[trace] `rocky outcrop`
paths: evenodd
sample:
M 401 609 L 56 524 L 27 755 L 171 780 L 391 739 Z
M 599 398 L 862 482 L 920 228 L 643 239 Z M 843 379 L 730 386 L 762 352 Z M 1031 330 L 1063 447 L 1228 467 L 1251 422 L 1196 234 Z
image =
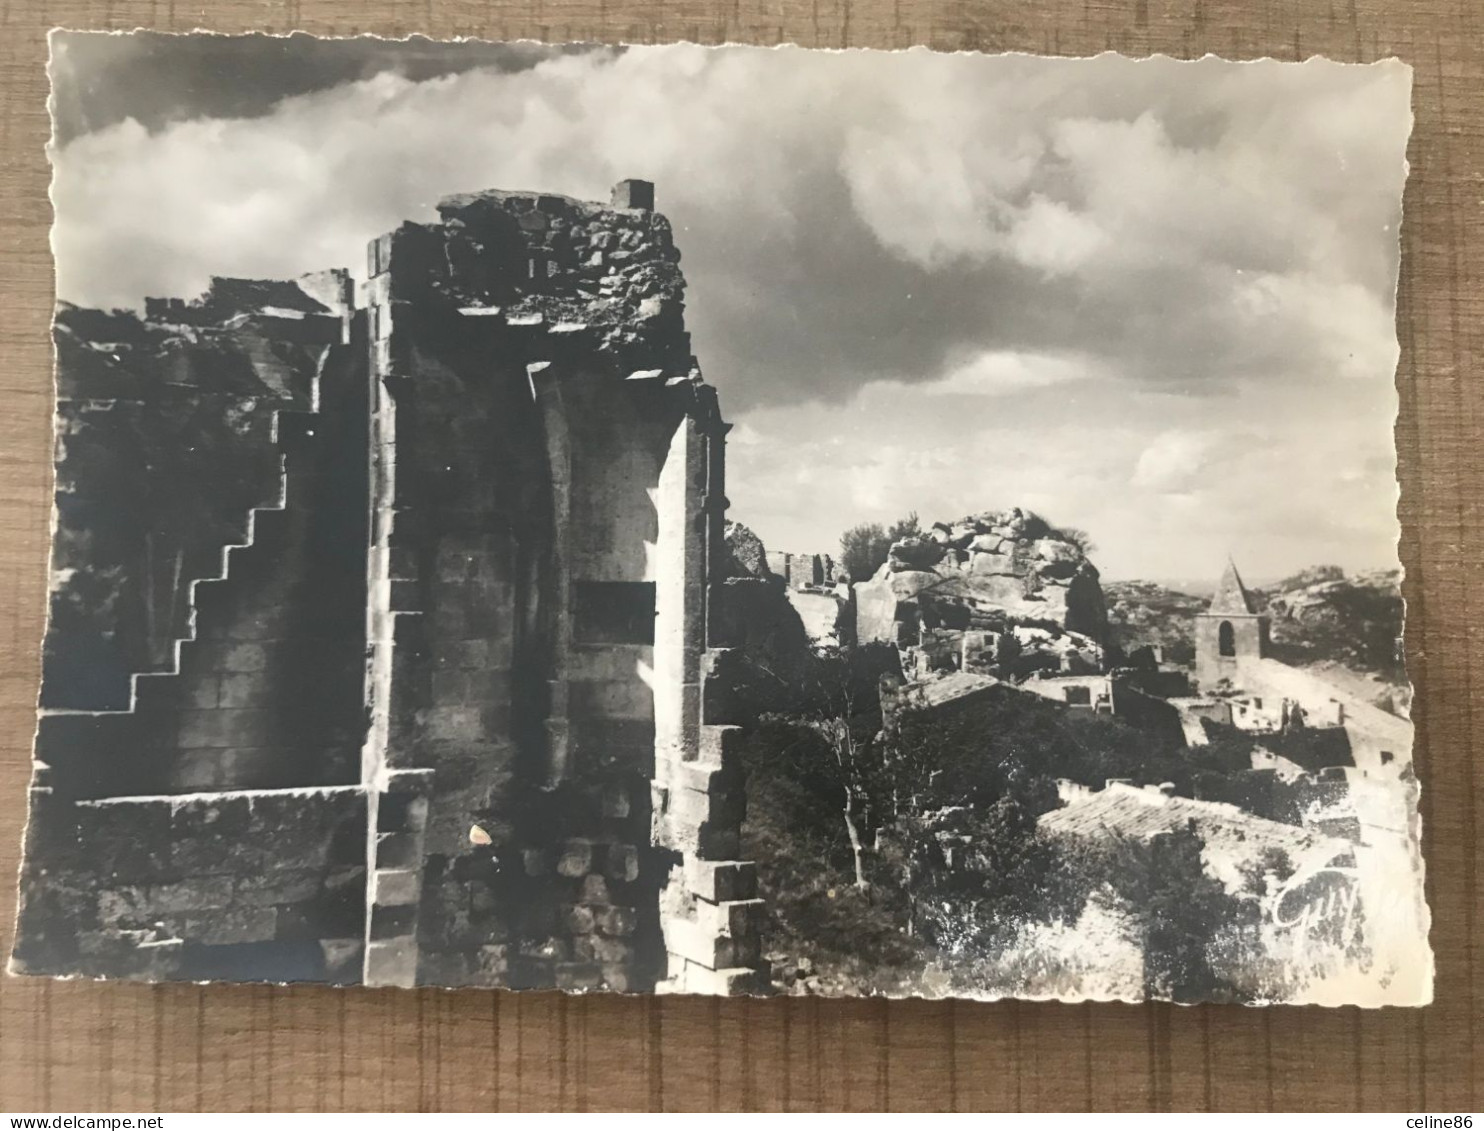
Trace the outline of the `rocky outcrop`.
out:
M 727 575 L 734 578 L 749 578 L 765 580 L 772 576 L 767 559 L 768 555 L 761 540 L 750 528 L 739 522 L 728 522 L 725 527 Z
M 1312 567 L 1254 594 L 1271 620 L 1273 656 L 1295 664 L 1336 664 L 1358 673 L 1371 675 L 1400 689 L 1408 684 L 1400 645 L 1404 614 L 1398 571 L 1375 571 L 1347 576 L 1336 566 Z
M 1101 644 L 1107 633 L 1107 619 L 1098 572 L 1074 537 L 1055 529 L 1038 516 L 1018 509 L 983 513 L 948 523 L 937 523 L 929 530 L 894 543 L 887 561 L 870 581 L 856 584 L 859 639 L 905 642 L 924 628 L 1004 630 L 1015 625 L 1035 625 L 1077 633 Z

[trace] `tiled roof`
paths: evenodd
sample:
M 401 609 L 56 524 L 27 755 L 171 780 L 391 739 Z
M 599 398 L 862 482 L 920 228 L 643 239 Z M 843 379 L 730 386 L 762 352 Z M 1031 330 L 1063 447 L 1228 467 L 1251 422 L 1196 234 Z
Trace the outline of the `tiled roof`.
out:
M 1001 681 L 993 677 L 975 673 L 958 671 L 936 678 L 908 684 L 903 689 L 904 695 L 922 706 L 936 707 L 951 703 L 985 690 L 1002 685 Z
M 1344 844 L 1315 834 L 1300 827 L 1258 817 L 1229 804 L 1168 795 L 1153 787 L 1140 787 L 1113 782 L 1101 791 L 1075 793 L 1064 807 L 1043 815 L 1038 824 L 1046 832 L 1090 838 L 1118 834 L 1141 840 L 1185 828 L 1193 821 L 1209 852 L 1227 859 L 1253 857 L 1268 847 L 1283 850 L 1295 859 L 1317 849 L 1344 850 Z

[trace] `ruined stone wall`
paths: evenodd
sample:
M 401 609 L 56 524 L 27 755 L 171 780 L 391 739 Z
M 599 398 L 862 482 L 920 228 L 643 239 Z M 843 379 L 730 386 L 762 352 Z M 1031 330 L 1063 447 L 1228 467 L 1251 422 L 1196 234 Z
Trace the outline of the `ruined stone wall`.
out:
M 32 869 L 22 877 L 23 914 L 15 957 L 22 972 L 121 977 L 254 980 L 359 981 L 365 881 L 364 852 L 366 797 L 358 787 L 69 802 L 40 783 L 34 791 L 26 859 L 45 862 L 45 873 Z
M 418 827 L 394 831 L 380 817 L 370 853 L 377 882 L 367 973 L 369 981 L 628 989 L 650 984 L 663 975 L 650 838 L 649 781 L 654 771 L 656 687 L 666 684 L 654 655 L 659 577 L 657 488 L 689 400 L 693 365 L 681 320 L 679 277 L 664 218 L 547 196 L 491 192 L 443 202 L 439 225 L 405 226 L 370 247 L 368 343 L 376 397 L 370 699 L 373 725 L 363 772 L 392 789 L 413 773 L 427 810 Z M 382 859 L 388 844 L 404 843 L 417 872 L 404 886 L 405 859 Z
M 419 979 L 447 984 L 506 984 L 509 940 L 527 932 L 519 914 L 522 879 L 515 815 L 523 811 L 517 774 L 521 735 L 537 730 L 546 698 L 528 645 L 540 632 L 539 565 L 550 551 L 549 506 L 535 488 L 546 479 L 537 418 L 519 353 L 500 322 L 462 318 L 456 307 L 432 302 L 417 278 L 428 242 L 405 230 L 389 241 L 370 281 L 369 340 L 373 394 L 374 506 L 370 574 L 371 732 L 362 766 L 367 780 L 408 801 L 373 800 L 375 836 L 368 846 L 375 896 L 367 959 L 367 980 L 409 984 Z
M 276 953 L 294 978 L 361 978 L 368 983 L 722 991 L 761 985 L 752 866 L 736 859 L 743 801 L 735 739 L 746 715 L 725 695 L 732 683 L 724 606 L 724 422 L 688 351 L 677 250 L 644 182 L 623 182 L 609 207 L 545 195 L 492 192 L 443 201 L 437 224 L 408 224 L 372 242 L 358 310 L 342 301 L 344 274 L 282 283 L 217 280 L 203 300 L 152 302 L 149 317 L 164 328 L 144 372 L 190 372 L 189 351 L 212 344 L 201 386 L 239 398 L 220 412 L 258 462 L 239 494 L 208 478 L 199 494 L 213 503 L 251 496 L 236 528 L 202 534 L 218 564 L 184 569 L 170 584 L 188 596 L 163 668 L 133 667 L 122 707 L 48 713 L 41 724 L 37 809 L 47 847 L 33 855 L 21 947 L 30 953 L 72 915 L 108 956 L 85 968 L 175 976 L 247 977 Z M 79 893 L 116 882 L 67 854 L 71 907 L 53 908 L 41 872 L 59 829 L 115 858 L 121 813 L 134 814 L 147 857 L 116 871 L 127 915 L 88 905 Z M 278 793 L 239 812 L 239 792 L 346 782 L 347 790 Z M 359 901 L 358 921 L 315 914 L 289 934 L 299 902 L 343 909 Z M 197 812 L 224 833 L 216 855 L 176 817 Z M 97 340 L 117 330 L 110 316 L 77 312 Z M 133 439 L 116 435 L 99 446 L 130 452 Z M 243 841 L 242 871 L 222 854 Z M 318 822 L 333 834 L 324 844 L 308 835 Z M 97 564 L 79 542 L 78 565 Z
M 366 477 L 363 373 L 348 345 L 327 345 L 309 384 L 284 404 L 302 403 L 304 408 L 273 407 L 266 422 L 247 414 L 238 449 L 273 452 L 272 496 L 243 512 L 231 542 L 212 546 L 212 564 L 195 564 L 190 577 L 179 561 L 169 594 L 182 612 L 166 664 L 131 676 L 123 703 L 107 709 L 50 709 L 40 719 L 36 757 L 57 770 L 59 787 L 79 796 L 194 792 L 209 789 L 267 788 L 356 782 L 361 741 Z M 236 467 L 230 458 L 189 487 L 200 500 L 235 493 L 220 478 Z M 176 525 L 184 516 L 169 512 L 141 526 L 192 541 L 202 534 Z M 85 545 L 91 528 L 74 510 L 70 518 Z M 146 563 L 128 559 L 119 568 L 137 580 Z M 154 437 L 161 444 L 185 448 L 177 438 Z M 115 435 L 110 442 L 125 455 L 131 449 Z M 59 625 L 49 638 L 63 639 L 68 626 Z
M 282 343 L 272 365 L 256 365 L 249 340 L 263 333 L 255 324 L 231 333 L 209 329 L 186 331 L 123 313 L 110 315 L 63 306 L 57 316 L 57 534 L 53 544 L 51 626 L 44 652 L 43 707 L 66 709 L 126 709 L 130 702 L 132 673 L 172 667 L 175 642 L 189 634 L 190 582 L 220 573 L 222 546 L 243 541 L 251 509 L 275 501 L 280 489 L 280 454 L 272 435 L 278 410 L 310 410 L 313 382 L 330 343 Z

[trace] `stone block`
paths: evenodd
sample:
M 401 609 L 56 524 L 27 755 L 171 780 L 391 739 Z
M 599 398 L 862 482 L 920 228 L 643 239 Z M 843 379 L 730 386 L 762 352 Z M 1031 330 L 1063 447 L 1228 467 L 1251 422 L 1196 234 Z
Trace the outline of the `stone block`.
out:
M 661 920 L 666 952 L 712 970 L 730 967 L 750 966 L 759 962 L 760 946 L 757 938 L 735 938 L 719 936 L 702 928 L 697 922 L 681 919 Z
M 637 987 L 627 964 L 624 964 L 607 964 L 602 967 L 602 974 L 603 982 L 610 991 L 621 993 L 633 992 Z
M 507 944 L 487 944 L 479 947 L 475 955 L 476 968 L 482 971 L 503 974 L 508 970 L 509 948 Z
M 238 902 L 261 906 L 302 902 L 314 898 L 321 889 L 321 874 L 316 871 L 271 869 L 267 871 L 245 876 L 237 881 L 236 898 Z
M 428 799 L 415 793 L 393 792 L 389 791 L 377 797 L 377 827 L 379 832 L 388 833 L 403 832 L 414 833 L 424 830 L 428 811 Z
M 563 924 L 565 929 L 577 935 L 588 934 L 595 930 L 595 915 L 592 909 L 583 905 L 575 905 L 563 909 Z M 610 907 L 603 910 L 612 910 Z
M 763 994 L 769 991 L 768 980 L 761 970 L 749 967 L 739 967 L 715 969 L 689 964 L 684 971 L 683 984 L 677 987 L 681 992 L 712 995 L 731 996 L 746 994 Z
M 178 844 L 200 839 L 218 845 L 247 837 L 255 817 L 247 797 L 222 796 L 218 797 L 197 797 L 172 806 L 169 815 L 169 840 Z
M 389 580 L 418 580 L 420 573 L 420 556 L 415 549 L 403 546 L 385 548 L 377 553 L 383 557 L 382 569 Z
M 622 785 L 612 784 L 602 788 L 599 799 L 600 813 L 607 818 L 622 819 L 628 816 L 631 808 L 628 792 Z
M 193 709 L 213 709 L 221 705 L 220 696 L 220 685 L 222 677 L 210 673 L 193 678 L 184 689 L 184 706 Z
M 233 902 L 232 881 L 228 876 L 211 876 L 181 881 L 177 883 L 153 886 L 148 889 L 148 908 L 155 912 L 197 912 L 209 909 L 229 907 Z M 230 848 L 223 851 L 229 855 Z
M 221 649 L 216 659 L 215 669 L 224 672 L 260 672 L 267 668 L 272 660 L 275 647 L 257 642 L 233 642 Z
M 440 704 L 467 705 L 479 705 L 475 702 L 474 690 L 485 683 L 485 678 L 481 672 L 459 669 L 436 669 L 431 672 L 430 683 L 430 690 L 433 701 Z
M 604 874 L 608 879 L 623 882 L 632 882 L 638 878 L 639 870 L 639 860 L 637 848 L 631 844 L 608 845 L 604 855 Z
M 632 956 L 632 945 L 627 941 L 620 938 L 604 936 L 594 936 L 593 941 L 593 950 L 598 961 L 607 964 L 621 964 L 629 962 Z
M 757 896 L 757 874 L 754 862 L 702 860 L 690 857 L 685 860 L 684 870 L 686 887 L 702 900 L 715 904 L 739 900 L 751 900 Z
M 184 937 L 190 942 L 208 945 L 220 945 L 269 941 L 274 938 L 277 924 L 277 910 L 271 906 L 226 908 L 206 914 L 191 914 L 186 916 Z
M 369 986 L 399 986 L 410 989 L 416 982 L 418 952 L 415 940 L 410 938 L 400 938 L 391 940 L 373 941 L 367 945 L 365 955 L 365 984 Z
M 701 929 L 709 933 L 734 938 L 756 935 L 765 906 L 762 899 L 752 899 L 712 903 L 697 901 L 695 907 L 696 920 Z
M 202 747 L 179 751 L 171 774 L 175 788 L 202 792 L 217 791 L 229 787 L 238 773 L 246 769 L 257 752 L 220 747 Z M 179 863 L 188 870 L 194 870 L 197 866 L 192 857 L 204 851 L 212 855 L 212 849 L 193 842 L 174 845 L 173 854 L 184 857 Z
M 373 891 L 373 899 L 378 905 L 392 906 L 417 904 L 421 895 L 421 876 L 419 871 L 411 869 L 381 869 L 374 872 Z
M 735 826 L 723 826 L 707 822 L 699 824 L 681 819 L 672 811 L 667 817 L 664 825 L 666 846 L 685 854 L 707 860 L 725 861 L 735 859 L 740 853 L 740 834 Z
M 702 793 L 724 794 L 731 793 L 741 793 L 744 787 L 744 780 L 740 764 L 734 759 L 730 766 L 703 757 L 697 760 L 681 762 L 676 768 L 674 783 L 678 787 Z
M 213 710 L 190 710 L 181 712 L 179 718 L 178 743 L 181 748 L 190 749 L 254 748 L 271 745 L 277 713 L 261 709 L 218 709 Z
M 648 720 L 654 718 L 654 696 L 648 686 L 636 677 L 628 680 L 573 680 L 569 685 L 570 704 L 569 712 L 572 717 L 591 717 Z
M 418 711 L 416 718 L 417 729 L 423 739 L 430 741 L 468 742 L 481 740 L 486 737 L 481 707 L 458 704 L 432 707 Z
M 140 887 L 124 887 L 99 893 L 97 903 L 98 918 L 106 925 L 113 925 L 122 920 L 129 921 L 148 919 L 153 913 L 147 890 Z
M 472 956 L 460 951 L 433 951 L 420 947 L 418 958 L 418 984 L 445 987 L 480 986 L 482 982 L 473 971 Z
M 634 931 L 636 923 L 636 914 L 631 908 L 610 905 L 593 909 L 593 921 L 596 930 L 604 935 L 618 937 L 631 935 Z
M 370 939 L 383 940 L 412 935 L 416 927 L 417 905 L 388 906 L 376 903 L 371 909 Z
M 421 853 L 417 835 L 410 833 L 379 833 L 377 837 L 376 864 L 378 868 L 389 869 L 411 869 L 421 866 Z
M 93 961 L 83 962 L 84 971 L 113 977 L 133 977 L 148 980 L 163 980 L 175 977 L 185 948 L 182 940 L 153 938 L 138 932 L 111 932 L 83 932 L 78 937 L 79 950 L 84 957 Z
M 229 709 L 261 708 L 272 702 L 272 688 L 261 672 L 229 672 L 214 678 L 217 685 L 217 700 L 211 706 Z
M 534 877 L 550 874 L 554 866 L 554 854 L 550 849 L 542 848 L 527 848 L 522 851 L 523 866 L 526 875 Z
M 556 864 L 556 870 L 560 875 L 571 878 L 582 876 L 589 872 L 593 865 L 593 845 L 589 842 L 581 840 L 570 840 L 564 845 Z
M 364 942 L 361 938 L 321 939 L 319 943 L 323 958 L 326 980 L 333 984 L 355 983 L 361 981 L 364 949 Z
M 581 886 L 581 901 L 591 904 L 605 904 L 609 902 L 610 894 L 607 882 L 604 877 L 597 875 L 588 875 L 583 878 Z
M 554 972 L 555 984 L 558 989 L 569 990 L 591 990 L 599 988 L 602 983 L 602 968 L 594 963 L 556 963 Z
M 554 962 L 569 961 L 571 953 L 571 943 L 567 940 L 555 937 L 551 937 L 543 940 L 527 943 L 521 946 L 520 952 L 523 957 Z
M 673 789 L 670 796 L 669 812 L 672 819 L 681 825 L 690 826 L 712 825 L 718 828 L 739 826 L 745 816 L 746 804 L 745 794 L 740 790 L 729 792 L 704 792 L 688 788 Z
M 339 892 L 328 893 L 298 904 L 276 905 L 277 915 L 275 938 L 284 941 L 301 941 L 358 936 L 365 931 L 366 902 L 364 889 L 352 887 Z

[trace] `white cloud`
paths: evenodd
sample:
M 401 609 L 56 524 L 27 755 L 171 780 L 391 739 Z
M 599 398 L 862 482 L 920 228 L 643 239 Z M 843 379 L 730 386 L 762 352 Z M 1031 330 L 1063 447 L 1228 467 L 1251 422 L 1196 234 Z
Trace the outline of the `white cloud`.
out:
M 1131 478 L 1132 485 L 1161 494 L 1187 493 L 1198 487 L 1211 464 L 1216 451 L 1223 441 L 1222 433 L 1216 432 L 1169 431 L 1160 434 L 1140 453 Z
M 491 186 L 597 196 L 622 176 L 651 178 L 676 229 L 690 286 L 687 319 L 700 359 L 735 418 L 728 486 L 736 517 L 803 549 L 856 522 L 1024 504 L 1091 531 L 1116 573 L 1193 571 L 1226 548 L 1261 539 L 1294 567 L 1320 555 L 1389 561 L 1395 536 L 1392 452 L 1393 285 L 1409 79 L 1404 66 L 1147 61 L 747 50 L 681 46 L 555 57 L 523 71 L 476 70 L 416 83 L 393 72 L 284 101 L 258 118 L 182 120 L 150 132 L 130 121 L 76 139 L 55 154 L 59 293 L 82 304 L 137 304 L 147 294 L 196 294 L 212 274 L 281 277 L 333 265 L 361 266 L 366 240 L 406 219 L 430 219 L 439 196 Z M 1303 470 L 1301 489 L 1274 482 L 1273 465 Z
M 918 392 L 928 396 L 999 396 L 1086 379 L 1091 375 L 1092 367 L 1086 359 L 1061 357 L 1052 355 L 990 349 L 948 370 L 941 378 L 921 385 Z
M 1073 273 L 1106 249 L 1109 240 L 1094 218 L 1036 194 L 1018 216 L 1010 233 L 1008 243 L 1009 250 L 1020 262 L 1055 276 Z

